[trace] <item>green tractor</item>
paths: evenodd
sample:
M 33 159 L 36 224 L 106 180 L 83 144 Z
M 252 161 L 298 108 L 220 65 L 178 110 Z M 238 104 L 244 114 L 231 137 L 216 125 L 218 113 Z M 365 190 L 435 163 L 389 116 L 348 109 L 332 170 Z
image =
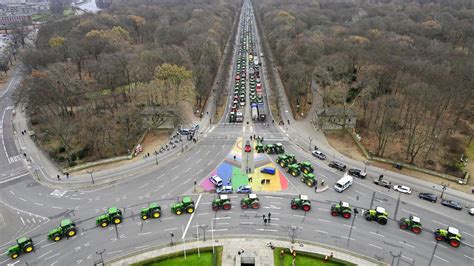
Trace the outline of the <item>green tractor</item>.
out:
M 304 174 L 313 173 L 314 170 L 311 164 L 312 163 L 305 161 L 307 162 L 302 162 L 298 163 L 300 167 L 301 170 Z
M 284 168 L 291 164 L 295 164 L 296 163 L 296 159 L 295 155 L 291 154 L 283 154 L 285 155 L 280 155 L 278 156 L 276 161 L 280 166 Z
M 49 232 L 48 237 L 48 239 L 53 241 L 56 242 L 60 241 L 64 236 L 69 237 L 67 238 L 72 237 L 76 235 L 77 231 L 75 223 L 70 219 L 65 219 L 60 222 L 60 223 L 59 227 L 55 228 Z
M 142 208 L 141 212 L 141 216 L 142 220 L 146 220 L 151 217 L 153 218 L 157 218 L 161 217 L 161 206 L 160 206 L 156 203 L 150 203 L 148 207 L 146 207 Z
M 459 247 L 461 243 L 462 236 L 459 232 L 459 230 L 453 227 L 449 227 L 446 229 L 438 229 L 434 231 L 435 239 L 435 240 L 440 241 L 446 241 L 453 247 Z
M 32 239 L 27 237 L 24 237 L 17 239 L 17 243 L 13 246 L 11 246 L 8 250 L 8 255 L 11 259 L 15 259 L 18 258 L 21 253 L 29 253 L 33 251 L 34 247 Z
M 409 216 L 411 217 L 407 218 L 404 217 L 399 220 L 399 227 L 402 229 L 408 229 L 412 231 L 413 233 L 417 234 L 421 233 L 422 229 L 421 219 L 419 217 L 415 216 Z
M 190 197 L 186 196 L 187 197 L 183 197 L 181 202 L 178 202 L 172 205 L 171 210 L 171 212 L 175 213 L 176 215 L 180 215 L 185 211 L 190 214 L 192 214 L 193 213 L 195 209 L 194 206 L 194 202 Z
M 307 186 L 312 187 L 317 184 L 317 181 L 315 175 L 311 173 L 307 173 L 309 174 L 303 174 L 303 175 L 300 180 L 307 185 Z
M 375 209 L 371 209 L 367 211 L 366 211 L 364 215 L 367 221 L 376 221 L 381 225 L 386 225 L 388 220 L 388 214 L 383 207 L 376 207 Z
M 299 195 L 299 197 L 292 199 L 290 205 L 291 209 L 297 210 L 295 209 L 301 209 L 305 211 L 306 212 L 311 210 L 311 202 L 308 197 L 307 195 Z
M 346 219 L 348 219 L 351 217 L 352 211 L 350 205 L 346 202 L 344 202 L 340 201 L 340 202 L 331 206 L 331 215 L 334 216 L 341 216 Z
M 259 142 L 256 146 L 255 149 L 257 152 L 258 153 L 263 153 L 264 151 L 264 146 L 263 144 Z
M 122 221 L 122 211 L 119 209 L 115 207 L 110 207 L 112 208 L 108 208 L 107 212 L 103 214 L 96 218 L 96 225 L 99 226 L 99 225 L 103 228 L 107 227 L 109 223 L 113 222 L 116 225 L 121 223 Z
M 265 146 L 265 152 L 268 154 L 273 154 L 277 151 L 275 151 L 275 146 L 272 144 L 268 144 L 266 145 Z
M 283 146 L 282 143 L 276 143 L 275 146 L 275 153 L 278 154 L 283 154 L 285 151 Z
M 294 177 L 299 176 L 301 172 L 300 167 L 298 164 L 292 164 L 288 166 L 287 172 Z
M 212 207 L 213 211 L 218 211 L 219 209 L 230 210 L 231 208 L 231 201 L 228 197 L 227 195 L 219 195 L 219 198 L 214 199 L 212 202 Z
M 253 209 L 259 209 L 260 207 L 259 199 L 256 194 L 248 194 L 248 196 L 243 198 L 240 203 L 242 209 L 248 209 L 249 207 Z

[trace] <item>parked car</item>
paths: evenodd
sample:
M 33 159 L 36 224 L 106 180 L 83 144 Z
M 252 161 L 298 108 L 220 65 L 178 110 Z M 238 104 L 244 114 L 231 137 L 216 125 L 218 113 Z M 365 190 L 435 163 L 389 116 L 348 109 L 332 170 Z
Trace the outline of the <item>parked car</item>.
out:
M 329 167 L 334 168 L 340 171 L 344 171 L 346 170 L 346 166 L 345 165 L 341 163 L 336 161 L 331 161 L 333 162 L 329 163 Z
M 470 208 L 469 213 L 469 214 L 474 216 L 474 208 Z
M 229 194 L 233 192 L 232 186 L 223 186 L 218 188 L 217 187 L 216 192 L 218 194 Z
M 403 185 L 395 185 L 394 184 L 393 189 L 396 191 L 406 194 L 411 194 L 411 188 Z
M 391 187 L 391 182 L 386 180 L 380 179 L 376 179 L 372 182 L 374 182 L 374 184 L 385 187 L 390 189 Z
M 237 189 L 237 191 L 235 192 L 240 193 L 252 193 L 252 190 L 250 185 L 240 185 Z
M 438 202 L 437 201 L 437 196 L 432 193 L 419 193 L 419 198 L 422 199 L 433 202 L 434 203 Z
M 270 167 L 264 167 L 266 168 L 262 168 L 260 172 L 263 173 L 267 174 L 274 175 L 276 170 L 274 169 L 276 168 Z
M 314 156 L 321 160 L 325 160 L 326 159 L 326 155 L 320 151 L 319 150 L 315 150 L 312 152 L 313 156 Z
M 449 207 L 457 210 L 461 210 L 462 208 L 462 207 L 461 203 L 451 200 L 444 200 L 440 203 L 443 205 L 447 207 Z
M 348 174 L 354 177 L 355 177 L 363 179 L 367 176 L 367 173 L 359 169 L 349 169 L 348 172 Z
M 209 178 L 210 182 L 214 184 L 217 187 L 219 187 L 223 185 L 223 181 L 221 177 L 217 175 L 214 175 Z

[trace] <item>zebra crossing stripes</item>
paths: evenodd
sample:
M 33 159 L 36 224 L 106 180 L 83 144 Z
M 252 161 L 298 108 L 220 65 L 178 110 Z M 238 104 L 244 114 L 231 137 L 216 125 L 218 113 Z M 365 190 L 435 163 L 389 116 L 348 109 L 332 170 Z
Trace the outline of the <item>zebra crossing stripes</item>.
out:
M 16 163 L 14 162 L 21 161 L 22 158 L 21 155 L 15 155 L 17 156 L 9 157 L 8 160 L 9 164 Z

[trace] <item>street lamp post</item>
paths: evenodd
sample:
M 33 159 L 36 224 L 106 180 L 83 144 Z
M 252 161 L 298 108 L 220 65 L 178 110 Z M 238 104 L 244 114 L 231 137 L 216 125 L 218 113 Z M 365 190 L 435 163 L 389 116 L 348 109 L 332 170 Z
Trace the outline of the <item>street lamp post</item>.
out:
M 96 183 L 94 181 L 93 175 L 94 169 L 86 171 L 90 174 L 92 183 L 92 184 Z
M 309 151 L 311 151 L 311 150 L 312 145 L 311 147 L 312 140 L 312 139 L 313 138 L 309 137 Z
M 436 241 L 435 246 L 430 259 L 428 266 L 431 266 L 434 256 L 436 252 L 436 251 L 439 241 Z
M 105 249 L 101 250 L 103 251 L 97 252 L 96 250 L 96 254 L 99 255 L 100 255 L 102 265 L 106 265 L 104 263 L 103 256 L 104 251 L 105 253 Z
M 358 212 L 357 208 L 354 208 L 354 216 L 352 220 L 350 229 L 347 241 L 347 247 L 349 247 L 349 245 L 350 241 L 353 228 L 354 223 L 357 215 L 358 213 Z
M 441 184 L 442 186 L 442 192 L 440 198 L 443 199 L 444 192 L 447 188 L 448 186 L 449 188 L 449 184 L 445 184 L 443 183 Z

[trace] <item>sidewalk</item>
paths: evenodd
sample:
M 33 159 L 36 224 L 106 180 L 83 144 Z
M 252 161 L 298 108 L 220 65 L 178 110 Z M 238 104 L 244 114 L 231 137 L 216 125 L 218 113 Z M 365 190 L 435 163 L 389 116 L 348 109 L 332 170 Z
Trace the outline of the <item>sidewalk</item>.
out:
M 240 237 L 230 236 L 226 236 L 215 239 L 215 246 L 223 246 L 222 261 L 222 265 L 228 266 L 233 265 L 240 266 L 242 262 L 253 262 L 255 266 L 270 266 L 275 265 L 272 249 L 265 244 L 271 242 L 275 247 L 292 248 L 298 253 L 298 251 L 328 255 L 333 254 L 334 258 L 347 261 L 359 265 L 384 265 L 374 259 L 352 252 L 342 249 L 318 243 L 305 241 L 299 241 L 293 244 L 288 240 L 281 238 L 270 238 L 267 236 L 249 236 Z M 208 247 L 212 247 L 212 240 L 208 238 L 207 241 L 194 241 L 183 244 L 178 244 L 171 246 L 169 244 L 136 251 L 120 257 L 109 260 L 106 264 L 116 266 L 128 265 L 167 254 L 176 253 L 182 253 L 184 248 L 187 250 Z M 245 252 L 240 255 L 238 253 L 243 248 Z

